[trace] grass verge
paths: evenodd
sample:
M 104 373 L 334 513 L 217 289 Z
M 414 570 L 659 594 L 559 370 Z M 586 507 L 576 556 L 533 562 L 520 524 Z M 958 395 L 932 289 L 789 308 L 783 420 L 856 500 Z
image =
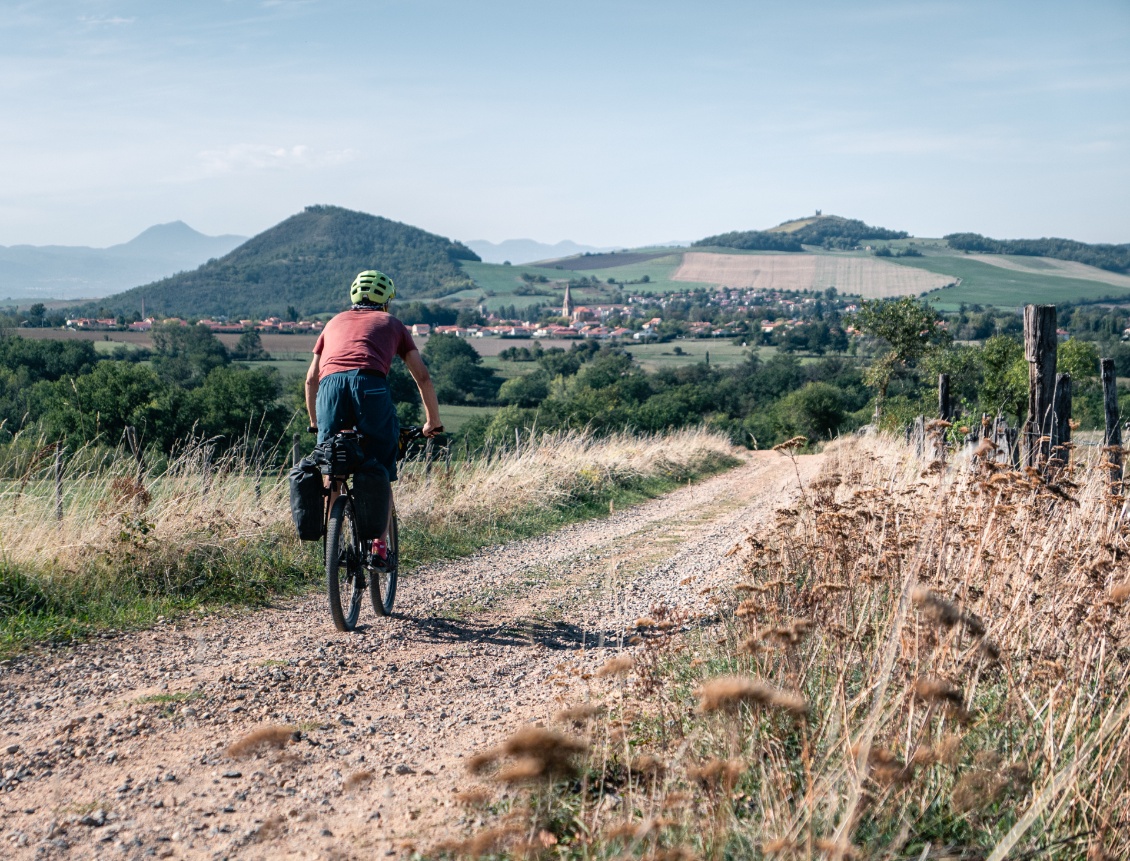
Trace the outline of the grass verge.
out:
M 582 654 L 546 683 L 565 684 L 559 730 L 531 726 L 468 760 L 484 784 L 466 797 L 494 811 L 459 840 L 431 848 L 435 856 L 710 859 L 1130 859 L 1130 627 L 1128 623 L 1130 527 L 1107 483 L 1109 464 L 1082 463 L 1051 479 L 962 455 L 954 462 L 921 463 L 893 440 L 854 439 L 829 446 L 822 474 L 733 549 L 743 561 L 743 578 L 701 619 L 665 606 L 637 624 L 636 644 L 601 667 Z
M 54 481 L 31 474 L 0 489 L 0 655 L 5 657 L 37 643 L 65 641 L 97 632 L 133 629 L 187 613 L 260 606 L 275 599 L 322 588 L 322 543 L 299 543 L 290 523 L 287 483 L 236 460 L 213 464 L 204 452 L 191 449 L 159 474 L 133 475 L 127 457 L 111 459 L 112 466 L 67 479 L 62 521 L 55 519 Z M 404 569 L 472 553 L 485 546 L 543 533 L 565 524 L 599 516 L 737 464 L 733 448 L 721 437 L 703 432 L 681 432 L 667 436 L 595 438 L 581 433 L 549 435 L 490 452 L 482 459 L 447 465 L 405 464 L 396 488 Z

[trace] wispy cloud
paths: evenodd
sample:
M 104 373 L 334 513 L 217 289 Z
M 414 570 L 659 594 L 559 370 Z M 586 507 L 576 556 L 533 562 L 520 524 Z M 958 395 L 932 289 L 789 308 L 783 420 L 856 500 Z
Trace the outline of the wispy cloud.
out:
M 317 168 L 339 165 L 351 161 L 357 157 L 357 151 L 351 149 L 319 151 L 305 145 L 285 147 L 258 144 L 240 143 L 221 149 L 204 150 L 198 154 L 199 166 L 204 176 L 213 176 L 254 171 Z
M 80 16 L 79 21 L 85 24 L 89 27 L 112 27 L 133 24 L 137 19 L 133 17 L 128 18 L 117 16 L 110 17 L 104 16 Z

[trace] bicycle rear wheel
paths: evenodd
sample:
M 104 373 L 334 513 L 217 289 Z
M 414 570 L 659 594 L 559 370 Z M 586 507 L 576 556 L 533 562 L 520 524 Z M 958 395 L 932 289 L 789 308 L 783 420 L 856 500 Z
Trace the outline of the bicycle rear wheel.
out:
M 326 535 L 325 558 L 329 605 L 334 624 L 339 631 L 351 631 L 355 628 L 362 604 L 365 581 L 363 555 L 352 504 L 348 496 L 342 494 L 335 502 L 330 514 Z
M 399 559 L 398 550 L 398 523 L 394 507 L 390 509 L 388 539 L 388 555 L 384 568 L 375 568 L 371 571 L 370 582 L 370 593 L 373 606 L 379 616 L 391 616 L 396 591 Z

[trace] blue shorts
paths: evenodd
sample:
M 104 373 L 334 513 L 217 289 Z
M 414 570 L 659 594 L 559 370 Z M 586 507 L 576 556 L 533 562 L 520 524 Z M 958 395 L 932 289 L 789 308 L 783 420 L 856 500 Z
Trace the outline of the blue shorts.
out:
M 318 441 L 321 442 L 338 431 L 356 428 L 364 436 L 363 445 L 368 458 L 363 469 L 371 469 L 378 465 L 386 469 L 390 482 L 397 479 L 396 467 L 399 436 L 399 423 L 386 380 L 380 377 L 354 370 L 329 374 L 320 380 L 316 404 L 318 423 Z

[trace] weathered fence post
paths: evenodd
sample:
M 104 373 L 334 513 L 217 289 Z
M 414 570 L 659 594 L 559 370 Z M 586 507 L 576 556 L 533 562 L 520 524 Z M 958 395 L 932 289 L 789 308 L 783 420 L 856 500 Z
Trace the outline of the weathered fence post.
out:
M 62 488 L 63 466 L 63 447 L 61 442 L 57 442 L 55 448 L 55 513 L 57 521 L 62 521 L 63 517 L 63 493 Z
M 297 465 L 301 459 L 300 452 L 300 434 L 294 433 L 292 439 L 292 465 Z
M 204 449 L 203 454 L 202 477 L 202 498 L 206 501 L 209 494 L 210 486 L 211 471 L 212 445 L 207 445 Z
M 127 441 L 136 462 L 137 474 L 136 478 L 139 484 L 144 474 L 144 455 L 139 443 L 137 432 L 135 426 L 126 426 L 125 431 Z
M 1123 464 L 1122 457 L 1122 437 L 1118 411 L 1117 394 L 1114 360 L 1110 358 L 1102 358 L 1100 362 L 1101 378 L 1104 398 L 1105 428 L 1103 453 L 1108 464 L 1111 492 L 1117 494 L 1121 493 Z
M 1052 413 L 1056 379 L 1055 375 L 1057 354 L 1056 309 L 1055 305 L 1026 305 L 1024 311 L 1025 357 L 1029 364 L 1029 384 L 1028 415 L 1023 434 L 1023 461 L 1026 466 L 1039 467 L 1045 464 L 1049 458 L 1052 427 Z
M 1071 433 L 1070 420 L 1072 408 L 1072 381 L 1069 373 L 1057 374 L 1053 401 L 1050 452 L 1051 460 L 1056 461 L 1056 466 L 1062 468 L 1068 465 L 1070 457 L 1070 449 Z
M 950 399 L 950 380 L 948 374 L 942 373 L 938 375 L 939 412 L 939 416 L 942 420 L 949 421 L 953 418 L 953 411 Z
M 925 417 L 920 415 L 916 417 L 913 426 L 912 436 L 914 443 L 916 457 L 921 458 L 924 456 L 925 441 Z

